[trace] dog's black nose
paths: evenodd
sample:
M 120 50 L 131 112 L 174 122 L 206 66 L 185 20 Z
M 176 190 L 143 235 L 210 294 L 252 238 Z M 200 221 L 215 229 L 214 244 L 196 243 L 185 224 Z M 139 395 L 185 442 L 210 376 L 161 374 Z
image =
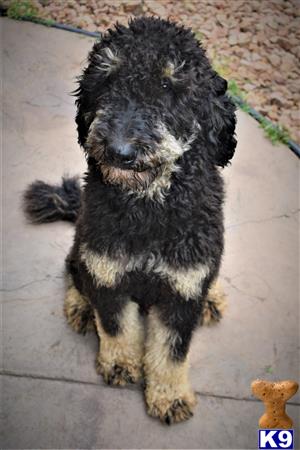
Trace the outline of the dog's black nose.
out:
M 135 146 L 129 143 L 122 143 L 118 144 L 108 145 L 107 151 L 110 157 L 113 161 L 119 162 L 123 164 L 128 165 L 132 164 L 135 160 L 137 155 L 137 150 Z

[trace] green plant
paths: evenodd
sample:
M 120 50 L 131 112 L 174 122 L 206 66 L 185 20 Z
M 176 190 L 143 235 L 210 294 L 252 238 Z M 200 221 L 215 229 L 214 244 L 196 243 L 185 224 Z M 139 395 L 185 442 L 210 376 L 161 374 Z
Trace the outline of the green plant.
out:
M 38 14 L 38 10 L 36 6 L 29 0 L 13 0 L 9 6 L 7 12 L 7 16 L 13 19 L 18 19 L 16 20 L 25 19 L 23 18 L 29 19 L 36 18 Z
M 271 140 L 274 145 L 280 142 L 287 144 L 290 138 L 289 134 L 287 129 L 280 125 L 274 124 L 268 119 L 262 116 L 258 119 L 260 126 L 264 131 L 266 137 Z M 228 82 L 228 93 L 233 99 L 241 110 L 247 113 L 249 113 L 251 109 L 250 105 L 246 101 L 247 96 L 246 92 L 239 88 L 235 80 L 229 79 Z
M 236 96 L 240 98 L 241 98 L 244 102 L 246 98 L 246 92 L 245 92 L 241 89 L 240 89 L 235 80 L 229 79 L 228 82 L 228 87 L 227 89 L 229 93 L 233 96 Z
M 223 58 L 222 61 L 214 58 L 214 55 L 212 55 L 213 60 L 212 65 L 213 69 L 221 76 L 227 79 L 228 77 L 229 79 L 230 71 L 230 70 L 228 66 L 228 58 Z
M 271 374 L 273 373 L 273 369 L 271 365 L 269 365 L 265 367 L 265 372 Z
M 39 12 L 37 7 L 33 4 L 31 0 L 13 0 L 9 6 L 7 12 L 7 16 L 13 19 L 18 20 L 26 20 L 48 26 L 55 24 L 55 21 L 51 19 L 46 19 L 38 17 Z
M 194 33 L 197 40 L 201 42 L 205 37 L 205 36 L 202 32 L 198 31 Z
M 280 142 L 287 144 L 287 143 L 290 138 L 288 131 L 286 128 L 280 125 L 274 124 L 267 119 L 263 117 L 262 118 L 260 122 L 260 126 L 264 131 L 266 136 L 270 139 L 273 144 Z

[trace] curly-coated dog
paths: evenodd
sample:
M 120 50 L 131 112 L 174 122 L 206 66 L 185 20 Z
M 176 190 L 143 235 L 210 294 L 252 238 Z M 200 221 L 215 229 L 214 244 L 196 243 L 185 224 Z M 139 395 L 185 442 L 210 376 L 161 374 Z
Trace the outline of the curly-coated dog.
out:
M 63 219 L 77 221 L 74 244 L 67 259 L 68 285 L 64 309 L 69 324 L 78 332 L 85 332 L 94 322 L 101 342 L 96 366 L 108 384 L 119 385 L 137 381 L 144 375 L 145 396 L 148 412 L 169 424 L 190 418 L 196 401 L 188 379 L 188 352 L 193 331 L 197 324 L 220 318 L 222 306 L 221 298 L 214 288 L 223 251 L 223 183 L 220 171 L 232 158 L 235 148 L 235 108 L 226 94 L 227 83 L 212 69 L 203 49 L 190 30 L 171 22 L 153 18 L 139 18 L 131 21 L 127 27 L 117 25 L 96 42 L 88 58 L 88 65 L 80 78 L 76 93 L 78 137 L 87 157 L 88 167 L 82 192 L 76 179 L 65 179 L 62 186 L 50 186 L 40 181 L 33 183 L 25 193 L 25 209 L 32 221 L 41 222 Z

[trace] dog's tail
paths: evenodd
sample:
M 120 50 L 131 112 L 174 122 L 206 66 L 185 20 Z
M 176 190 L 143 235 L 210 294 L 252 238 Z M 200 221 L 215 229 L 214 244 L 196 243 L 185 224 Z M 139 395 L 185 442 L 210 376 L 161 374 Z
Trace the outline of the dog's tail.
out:
M 29 185 L 24 194 L 23 199 L 23 205 L 24 211 L 28 219 L 33 223 L 40 223 L 53 222 L 59 220 L 75 222 L 78 216 L 81 198 L 81 190 L 78 177 L 71 178 L 63 177 L 61 185 L 51 185 L 39 180 L 36 181 Z

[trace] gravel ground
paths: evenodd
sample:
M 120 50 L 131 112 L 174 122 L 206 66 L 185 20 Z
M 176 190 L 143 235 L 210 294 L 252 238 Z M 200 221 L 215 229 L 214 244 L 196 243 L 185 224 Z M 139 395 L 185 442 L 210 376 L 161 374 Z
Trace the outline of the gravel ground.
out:
M 248 103 L 264 115 L 287 129 L 292 139 L 300 142 L 299 124 L 300 74 L 300 4 L 299 0 L 160 0 L 34 0 L 40 10 L 39 14 L 46 18 L 50 18 L 61 23 L 65 23 L 92 31 L 103 31 L 111 26 L 117 21 L 125 25 L 129 18 L 143 14 L 158 16 L 178 21 L 192 28 L 207 51 L 217 70 L 228 79 L 235 80 L 238 88 L 245 92 Z

